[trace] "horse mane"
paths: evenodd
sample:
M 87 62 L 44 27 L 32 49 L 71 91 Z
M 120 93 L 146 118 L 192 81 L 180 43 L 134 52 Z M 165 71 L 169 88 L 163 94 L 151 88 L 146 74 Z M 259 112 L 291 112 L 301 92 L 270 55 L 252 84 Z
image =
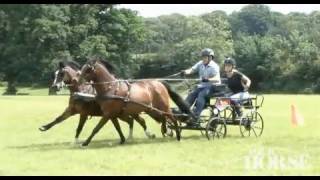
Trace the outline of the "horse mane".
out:
M 63 68 L 67 66 L 68 66 L 77 71 L 81 69 L 81 67 L 79 63 L 75 61 L 71 60 L 67 60 L 69 61 L 60 61 L 59 64 L 59 68 Z
M 116 70 L 115 66 L 106 60 L 101 58 L 97 58 L 99 59 L 92 59 L 87 62 L 87 63 L 92 65 L 96 63 L 96 62 L 100 62 L 111 74 L 116 75 L 115 73 L 117 69 Z

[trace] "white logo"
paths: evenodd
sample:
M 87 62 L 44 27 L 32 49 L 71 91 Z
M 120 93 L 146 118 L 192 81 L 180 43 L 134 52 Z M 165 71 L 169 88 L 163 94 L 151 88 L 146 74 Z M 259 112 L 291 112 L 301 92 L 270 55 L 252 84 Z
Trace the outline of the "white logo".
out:
M 303 169 L 310 168 L 310 163 L 309 161 L 310 157 L 308 154 L 304 153 L 298 153 L 300 154 L 294 153 L 289 153 L 286 155 L 281 154 L 270 148 L 266 149 L 265 148 L 262 148 L 258 149 L 254 149 L 250 151 L 248 155 L 244 157 L 244 161 L 245 169 L 248 170 L 259 170 L 263 169 L 272 170 L 298 169 Z

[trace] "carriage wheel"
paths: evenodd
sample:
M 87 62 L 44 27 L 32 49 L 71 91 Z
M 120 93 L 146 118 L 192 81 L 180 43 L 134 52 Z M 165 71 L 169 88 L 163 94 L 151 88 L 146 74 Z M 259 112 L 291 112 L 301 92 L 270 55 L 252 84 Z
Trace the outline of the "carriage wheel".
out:
M 233 120 L 234 116 L 233 114 L 233 110 L 232 107 L 228 107 L 219 113 L 219 116 L 223 118 L 227 121 L 229 121 Z
M 225 121 L 220 120 L 217 116 L 216 118 L 212 118 L 207 124 L 206 129 L 206 135 L 208 139 L 208 140 L 213 139 L 214 139 L 214 137 L 220 138 L 224 138 L 225 137 L 227 133 L 227 129 L 226 126 Z
M 260 137 L 262 134 L 264 127 L 263 119 L 261 115 L 256 111 L 252 111 L 248 113 L 247 113 L 245 117 L 241 119 L 240 124 L 240 132 L 243 138 L 244 137 L 248 137 L 252 134 L 256 137 Z
M 206 136 L 206 132 L 202 130 L 200 130 L 202 136 Z
M 205 124 L 205 122 L 209 122 L 211 119 L 215 117 L 214 112 L 213 114 L 213 109 L 211 107 L 207 107 L 209 108 L 205 108 L 202 112 L 201 114 L 202 116 L 202 123 L 200 124 Z M 202 136 L 206 136 L 206 130 L 200 130 Z M 207 128 L 205 127 L 201 125 L 203 128 Z

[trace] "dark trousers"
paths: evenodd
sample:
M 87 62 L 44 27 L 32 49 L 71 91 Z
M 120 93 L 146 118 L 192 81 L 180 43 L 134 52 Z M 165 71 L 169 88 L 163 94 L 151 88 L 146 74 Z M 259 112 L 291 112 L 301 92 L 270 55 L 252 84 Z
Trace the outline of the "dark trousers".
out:
M 212 85 L 213 86 L 203 87 L 198 87 L 191 92 L 187 97 L 186 100 L 189 104 L 190 108 L 196 101 L 196 106 L 194 110 L 194 114 L 199 117 L 204 108 L 206 104 L 206 98 L 212 95 L 214 91 L 214 86 Z

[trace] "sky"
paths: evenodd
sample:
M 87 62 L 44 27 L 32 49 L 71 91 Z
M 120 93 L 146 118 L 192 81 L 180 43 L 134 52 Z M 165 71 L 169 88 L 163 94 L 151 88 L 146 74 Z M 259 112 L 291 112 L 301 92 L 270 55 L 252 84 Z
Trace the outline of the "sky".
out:
M 240 9 L 249 4 L 121 4 L 117 7 L 132 9 L 138 11 L 138 15 L 145 17 L 156 17 L 162 15 L 166 15 L 174 13 L 178 13 L 187 16 L 194 15 L 198 15 L 214 11 L 215 10 L 222 10 L 229 14 L 235 11 L 239 11 Z M 318 10 L 320 11 L 320 4 L 264 4 L 270 7 L 271 11 L 275 11 L 280 12 L 284 14 L 287 14 L 291 12 L 295 12 L 310 13 L 313 11 Z

